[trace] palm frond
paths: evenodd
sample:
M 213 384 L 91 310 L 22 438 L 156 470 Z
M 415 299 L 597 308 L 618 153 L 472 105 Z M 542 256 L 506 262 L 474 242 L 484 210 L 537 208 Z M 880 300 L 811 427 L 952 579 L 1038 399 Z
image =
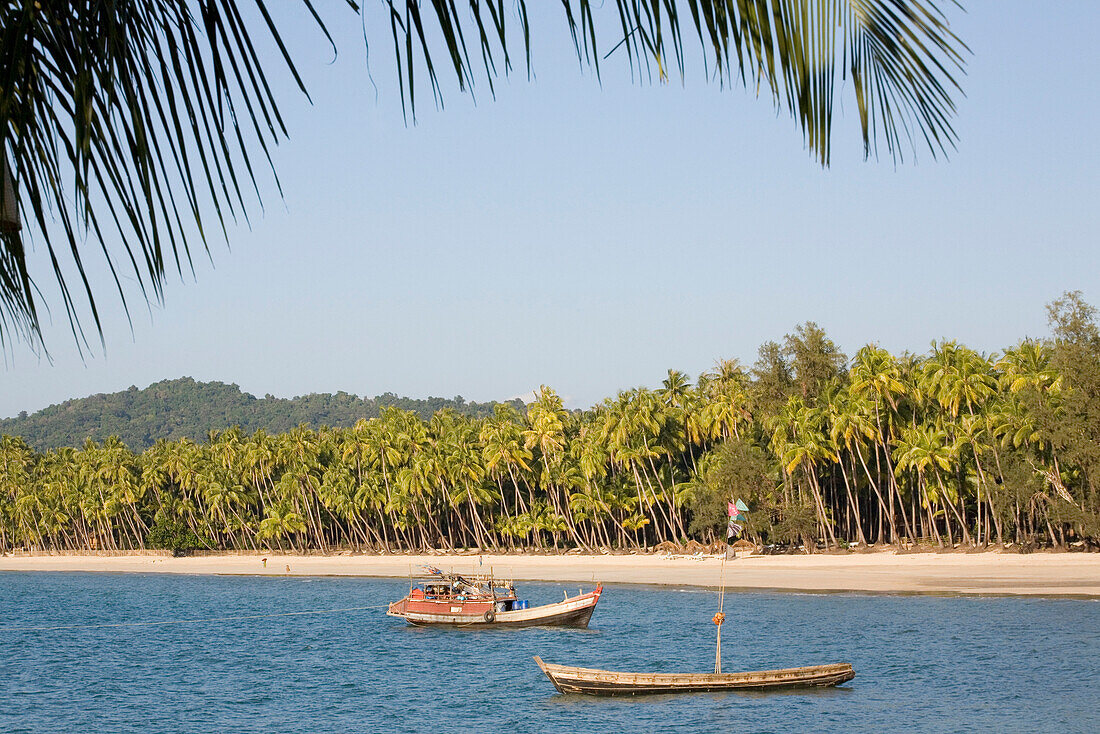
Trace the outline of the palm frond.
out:
M 899 160 L 907 149 L 925 147 L 937 156 L 953 147 L 956 137 L 951 123 L 967 48 L 953 32 L 936 0 L 619 0 L 608 25 L 617 29 L 603 50 L 598 45 L 596 15 L 612 13 L 590 0 L 562 0 L 565 20 L 578 57 L 600 73 L 599 60 L 620 48 L 627 57 L 631 71 L 665 80 L 671 68 L 685 76 L 684 28 L 698 40 L 704 55 L 705 73 L 727 86 L 738 82 L 766 92 L 798 121 L 809 148 L 822 165 L 830 163 L 832 122 L 839 85 L 848 77 L 854 87 L 866 156 L 876 153 L 880 139 L 889 155 Z M 502 56 L 507 71 L 511 40 L 502 3 L 471 1 L 467 18 L 456 11 L 453 0 L 421 4 L 416 0 L 383 0 L 393 21 L 395 49 L 399 58 L 403 100 L 414 117 L 417 98 L 413 84 L 416 66 L 427 70 L 435 102 L 441 103 L 441 86 L 429 38 L 441 37 L 460 90 L 471 88 L 477 74 L 491 81 L 498 74 L 497 55 Z M 463 40 L 467 24 L 479 28 L 481 68 L 472 68 Z M 525 0 L 516 0 L 516 17 L 524 26 L 521 41 L 530 66 L 530 43 Z M 490 22 L 497 32 L 493 44 L 482 30 Z M 424 30 L 430 16 L 434 33 Z
M 0 13 L 0 156 L 11 169 L 14 195 L 24 221 L 41 235 L 60 289 L 63 306 L 79 342 L 85 332 L 64 269 L 73 265 L 97 332 L 102 324 L 90 283 L 86 258 L 97 246 L 103 253 L 125 308 L 126 294 L 109 245 L 120 244 L 145 299 L 160 299 L 165 271 L 190 269 L 193 251 L 186 234 L 196 229 L 205 248 L 211 231 L 225 232 L 227 220 L 247 218 L 246 191 L 260 192 L 252 159 L 260 153 L 270 166 L 269 149 L 287 132 L 266 75 L 273 61 L 258 54 L 252 36 L 267 33 L 302 91 L 304 87 L 263 0 L 255 0 L 263 28 L 249 27 L 232 0 L 95 2 L 28 2 L 9 3 Z M 5 226 L 0 255 L 0 337 L 38 335 L 38 313 L 22 232 Z
M 190 271 L 194 247 L 187 234 L 196 230 L 203 249 L 214 232 L 227 237 L 227 223 L 249 218 L 246 203 L 262 192 L 255 163 L 262 160 L 278 184 L 271 162 L 271 147 L 288 133 L 267 76 L 277 66 L 287 69 L 303 93 L 307 91 L 264 0 L 253 0 L 258 20 L 246 20 L 234 0 L 22 0 L 0 8 L 0 154 L 7 176 L 0 198 L 0 343 L 13 336 L 40 339 L 37 293 L 26 260 L 27 231 L 42 238 L 77 344 L 85 336 L 77 305 L 85 301 L 96 331 L 103 333 L 86 261 L 97 248 L 102 252 L 125 310 L 126 294 L 113 252 L 120 247 L 145 300 L 161 300 L 166 270 Z M 617 0 L 614 5 L 581 0 L 562 0 L 563 20 L 579 59 L 600 74 L 604 54 L 625 53 L 632 75 L 665 80 L 672 71 L 685 76 L 685 36 L 700 42 L 707 77 L 763 91 L 795 118 L 812 153 L 822 165 L 829 165 L 837 87 L 850 77 L 857 102 L 865 155 L 877 154 L 879 142 L 896 161 L 906 149 L 926 148 L 936 156 L 953 148 L 956 138 L 951 122 L 966 50 L 935 0 Z M 472 0 L 463 8 L 453 0 L 380 0 L 393 42 L 403 111 L 415 119 L 417 101 L 428 87 L 436 104 L 443 105 L 443 74 L 453 74 L 460 91 L 472 93 L 476 83 L 510 73 L 520 48 L 530 76 L 532 31 L 526 0 Z M 330 42 L 329 35 L 311 0 L 300 0 Z M 257 51 L 260 40 L 278 49 L 274 59 Z M 614 28 L 606 42 L 596 30 Z

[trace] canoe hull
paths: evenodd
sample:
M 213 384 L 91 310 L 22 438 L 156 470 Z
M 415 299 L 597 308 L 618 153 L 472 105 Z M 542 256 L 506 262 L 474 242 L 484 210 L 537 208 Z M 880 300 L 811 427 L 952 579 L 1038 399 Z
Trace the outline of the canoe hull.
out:
M 452 627 L 513 628 L 540 626 L 559 626 L 587 628 L 603 588 L 598 586 L 595 591 L 555 603 L 521 610 L 495 612 L 490 622 L 483 612 L 469 613 L 443 611 L 435 612 L 414 611 L 398 601 L 391 606 L 387 615 L 404 618 L 411 626 L 448 626 Z
M 560 692 L 605 696 L 621 696 L 737 690 L 765 690 L 789 688 L 836 686 L 852 679 L 856 676 L 851 665 L 846 663 L 764 671 L 723 674 L 660 674 L 619 672 L 548 664 L 536 656 L 535 661 Z

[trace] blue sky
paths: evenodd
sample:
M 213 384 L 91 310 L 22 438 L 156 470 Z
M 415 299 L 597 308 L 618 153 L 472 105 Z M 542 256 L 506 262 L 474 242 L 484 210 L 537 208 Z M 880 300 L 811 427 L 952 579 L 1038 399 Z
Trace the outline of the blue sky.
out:
M 422 98 L 416 126 L 403 124 L 386 26 L 372 3 L 365 23 L 372 44 L 368 79 L 359 21 L 337 9 L 329 11 L 340 52 L 334 64 L 324 40 L 302 19 L 293 18 L 289 41 L 314 100 L 312 107 L 282 79 L 283 110 L 292 135 L 274 154 L 286 198 L 268 186 L 264 213 L 254 206 L 252 225 L 230 229 L 231 248 L 213 240 L 212 261 L 196 257 L 196 278 L 169 278 L 164 306 L 132 305 L 133 332 L 99 272 L 107 348 L 82 361 L 58 306 L 45 330 L 52 363 L 19 346 L 9 348 L 0 399 L 0 417 L 65 400 L 180 376 L 237 383 L 250 393 L 288 396 L 316 391 L 506 399 L 548 384 L 579 408 L 628 387 L 658 384 L 670 366 L 695 375 L 723 357 L 752 362 L 761 341 L 781 338 L 801 321 L 816 320 L 849 355 L 870 340 L 894 351 L 925 351 L 932 339 L 953 338 L 989 352 L 1047 332 L 1044 305 L 1065 290 L 1079 289 L 1094 303 L 1100 302 L 1100 278 L 1095 251 L 1100 195 L 1100 144 L 1093 128 L 1100 109 L 1098 90 L 1100 4 L 1066 2 L 1058 13 L 1021 1 L 972 3 L 949 18 L 971 50 L 956 126 L 961 141 L 949 160 L 862 161 L 851 89 L 835 129 L 833 166 L 823 171 L 810 157 L 793 122 L 742 88 L 722 89 L 691 70 L 684 84 L 632 84 L 622 63 L 607 62 L 601 84 L 579 69 L 558 13 L 534 19 L 533 81 L 520 72 L 498 85 L 495 102 L 482 83 L 476 105 L 446 79 L 443 111 Z M 44 270 L 39 278 L 48 299 L 54 291 Z

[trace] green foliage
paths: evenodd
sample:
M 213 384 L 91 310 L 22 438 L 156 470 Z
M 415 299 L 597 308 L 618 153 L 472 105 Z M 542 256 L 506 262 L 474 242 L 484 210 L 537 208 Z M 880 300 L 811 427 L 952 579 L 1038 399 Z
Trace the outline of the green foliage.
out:
M 176 555 L 184 555 L 192 551 L 204 547 L 202 542 L 196 534 L 182 522 L 176 519 L 172 519 L 161 513 L 157 518 L 156 522 L 146 535 L 145 542 L 149 548 L 171 550 Z
M 788 502 L 781 505 L 775 505 L 769 508 L 768 515 L 773 521 L 770 531 L 773 538 L 778 542 L 790 544 L 795 544 L 806 541 L 812 546 L 817 526 L 817 521 L 814 508 L 807 502 L 798 503 Z
M 752 384 L 752 393 L 756 406 L 763 411 L 770 414 L 777 412 L 786 403 L 788 396 L 792 394 L 795 385 L 792 368 L 787 359 L 781 346 L 772 340 L 761 345 L 758 351 L 758 358 L 752 369 L 754 380 Z
M 1073 518 L 1077 523 L 1090 529 L 1100 526 L 1100 332 L 1095 321 L 1096 310 L 1084 301 L 1081 292 L 1068 292 L 1047 307 L 1054 338 L 1051 366 L 1056 374 L 1062 376 L 1058 401 L 1043 400 L 1042 387 L 1029 386 L 1022 391 L 1039 430 L 1039 436 L 1049 442 L 1051 451 L 1079 470 L 1076 476 L 1064 476 L 1056 469 L 1061 480 L 1052 486 L 1060 501 L 1059 516 Z
M 792 371 L 795 386 L 804 400 L 811 401 L 822 392 L 829 383 L 841 379 L 845 372 L 847 361 L 846 357 L 818 325 L 813 322 L 807 322 L 796 327 L 795 333 L 786 335 L 784 349 Z
M 383 409 L 390 407 L 412 411 L 426 420 L 442 409 L 449 408 L 463 415 L 479 417 L 491 414 L 497 403 L 466 402 L 461 396 L 450 399 L 431 397 L 423 400 L 399 397 L 389 392 L 373 398 L 363 398 L 344 392 L 332 394 L 313 394 L 287 399 L 273 397 L 257 398 L 240 390 L 237 385 L 218 382 L 200 382 L 187 377 L 155 383 L 144 389 L 132 387 L 125 391 L 71 400 L 46 408 L 31 415 L 0 420 L 0 434 L 19 435 L 40 450 L 69 446 L 79 446 L 87 440 L 101 441 L 116 435 L 129 447 L 139 450 L 150 448 L 157 440 L 204 439 L 210 431 L 236 426 L 249 433 L 262 429 L 270 433 L 282 433 L 302 424 L 315 428 L 323 426 L 350 427 L 358 420 L 378 417 Z M 506 405 L 522 409 L 523 403 L 517 400 Z
M 749 503 L 748 537 L 772 546 L 845 548 L 855 544 L 930 544 L 1096 545 L 1100 531 L 1100 336 L 1092 308 L 1070 293 L 1052 307 L 1053 340 L 1022 342 L 999 356 L 985 356 L 953 341 L 936 342 L 927 354 L 896 357 L 871 344 L 861 348 L 844 371 L 835 345 L 813 323 L 798 327 L 785 344 L 767 343 L 750 377 L 733 361 L 721 361 L 693 387 L 685 374 L 671 369 L 659 389 L 628 389 L 587 411 L 568 412 L 553 389 L 544 386 L 530 406 L 467 404 L 460 399 L 402 409 L 391 395 L 366 402 L 348 395 L 310 396 L 299 401 L 257 400 L 230 386 L 181 380 L 53 408 L 52 419 L 70 419 L 85 435 L 113 420 L 118 427 L 159 425 L 157 410 L 184 431 L 191 415 L 205 422 L 189 437 L 160 440 L 136 454 L 115 436 L 39 453 L 22 438 L 0 435 L 0 550 L 86 548 L 120 550 L 145 547 L 321 550 L 344 547 L 392 552 L 430 548 L 631 548 L 723 538 L 727 501 L 740 497 Z M 274 429 L 212 428 L 262 415 Z M 90 406 L 87 424 L 74 419 Z
M 705 533 L 715 539 L 724 540 L 727 520 L 727 503 L 732 498 L 744 499 L 753 510 L 748 515 L 747 531 L 758 533 L 766 528 L 766 513 L 758 511 L 772 503 L 776 482 L 771 476 L 773 469 L 764 451 L 746 440 L 732 439 L 724 442 L 709 455 L 702 482 L 697 484 L 697 488 L 689 505 L 692 515 L 689 531 L 697 535 Z

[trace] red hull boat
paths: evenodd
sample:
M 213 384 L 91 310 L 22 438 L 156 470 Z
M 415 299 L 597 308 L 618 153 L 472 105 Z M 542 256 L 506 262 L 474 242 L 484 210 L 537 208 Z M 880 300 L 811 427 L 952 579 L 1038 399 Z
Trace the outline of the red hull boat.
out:
M 602 591 L 602 585 L 598 585 L 592 592 L 566 598 L 560 602 L 530 608 L 526 601 L 518 599 L 512 583 L 498 582 L 491 576 L 448 574 L 430 567 L 428 578 L 410 590 L 409 594 L 389 606 L 387 615 L 403 618 L 411 625 L 439 625 L 463 627 L 509 627 L 556 626 L 587 627 Z

